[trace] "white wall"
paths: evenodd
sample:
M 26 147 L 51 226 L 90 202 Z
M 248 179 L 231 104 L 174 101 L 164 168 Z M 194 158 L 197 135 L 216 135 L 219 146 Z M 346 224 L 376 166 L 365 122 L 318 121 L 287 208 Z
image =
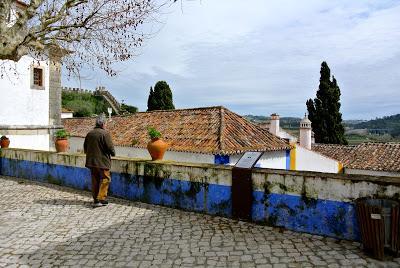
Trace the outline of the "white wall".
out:
M 273 151 L 271 152 L 265 152 L 259 160 L 256 165 L 256 167 L 266 168 L 279 169 L 286 169 L 286 151 Z M 236 155 L 231 155 L 230 158 L 230 165 L 235 165 L 240 158 L 243 154 L 238 154 Z
M 296 170 L 309 171 L 323 172 L 332 173 L 338 173 L 339 166 L 339 162 L 312 151 L 306 149 L 300 146 L 296 146 Z
M 62 112 L 61 115 L 62 120 L 63 119 L 68 118 L 73 118 L 73 113 L 71 112 Z
M 0 78 L 0 125 L 49 125 L 49 69 L 46 61 L 41 61 L 39 66 L 44 68 L 44 90 L 36 89 L 31 89 L 31 76 L 33 60 L 30 56 L 23 56 L 17 64 L 9 61 L 0 61 L 0 64 L 5 64 L 6 69 L 17 67 L 17 73 L 15 76 L 12 71 L 7 71 L 7 74 Z
M 50 137 L 49 134 L 37 134 L 33 135 L 8 135 L 6 136 L 10 139 L 10 143 L 9 147 L 12 148 L 30 149 L 37 150 L 43 150 L 48 151 L 50 150 L 50 146 L 49 141 Z
M 163 160 L 168 160 L 180 162 L 197 163 L 207 163 L 214 164 L 214 156 L 210 154 L 202 154 L 186 152 L 166 151 Z M 151 159 L 151 157 L 147 150 L 147 149 L 129 147 L 115 146 L 116 156 L 125 156 L 135 158 L 144 158 Z M 69 152 L 83 152 L 83 148 L 84 138 L 76 137 L 70 137 L 69 141 L 70 147 Z

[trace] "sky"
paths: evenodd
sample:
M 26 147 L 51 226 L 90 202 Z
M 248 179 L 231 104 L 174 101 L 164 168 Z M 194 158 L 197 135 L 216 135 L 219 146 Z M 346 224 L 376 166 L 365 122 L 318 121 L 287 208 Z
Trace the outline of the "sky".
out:
M 141 112 L 146 110 L 149 90 L 157 81 L 164 80 L 171 86 L 175 108 L 189 108 L 221 105 L 239 114 L 268 115 L 275 113 L 285 116 L 302 117 L 306 111 L 305 100 L 315 97 L 318 87 L 321 61 L 327 62 L 341 89 L 341 110 L 344 119 L 369 119 L 400 113 L 400 1 L 377 0 L 373 1 L 363 0 L 358 1 L 338 0 L 334 1 L 310 0 L 303 1 L 275 0 L 182 0 L 182 2 L 165 7 L 154 22 L 146 26 L 147 31 L 154 33 L 146 42 L 135 59 L 118 65 L 118 75 L 111 78 L 101 71 L 83 70 L 81 79 L 63 77 L 63 86 L 80 87 L 91 90 L 100 85 L 104 86 L 120 101 L 138 107 Z

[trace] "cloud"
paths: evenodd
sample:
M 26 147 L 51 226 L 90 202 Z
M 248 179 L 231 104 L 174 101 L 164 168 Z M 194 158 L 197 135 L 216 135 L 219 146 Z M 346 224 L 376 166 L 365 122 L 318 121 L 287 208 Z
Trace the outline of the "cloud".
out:
M 202 1 L 183 1 L 183 13 L 178 5 L 173 5 L 163 18 L 165 23 L 155 37 L 149 40 L 139 56 L 132 62 L 119 66 L 122 71 L 117 78 L 110 79 L 101 74 L 83 84 L 93 88 L 97 83 L 105 84 L 118 98 L 145 110 L 149 88 L 159 80 L 166 80 L 173 90 L 175 106 L 180 108 L 223 105 L 241 114 L 269 114 L 277 112 L 285 116 L 301 116 L 306 111 L 305 100 L 314 97 L 318 86 L 320 65 L 323 60 L 327 61 L 342 90 L 342 111 L 344 118 L 369 118 L 398 113 L 400 94 L 400 70 L 397 66 L 400 59 L 400 1 L 263 1 L 221 0 L 217 1 L 206 0 Z

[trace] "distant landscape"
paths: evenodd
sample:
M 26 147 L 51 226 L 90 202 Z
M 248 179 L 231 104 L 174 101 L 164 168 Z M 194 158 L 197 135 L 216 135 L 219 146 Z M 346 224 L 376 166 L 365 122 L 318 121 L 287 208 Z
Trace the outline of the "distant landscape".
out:
M 346 129 L 345 136 L 349 143 L 350 144 L 355 145 L 364 142 L 400 142 L 400 114 L 390 116 L 386 116 L 382 118 L 378 118 L 371 120 L 343 120 Z M 294 135 L 299 136 L 299 125 L 302 118 L 290 117 L 280 117 L 280 124 L 281 128 Z M 268 123 L 271 117 L 252 115 L 245 115 L 244 117 L 253 123 L 262 124 Z

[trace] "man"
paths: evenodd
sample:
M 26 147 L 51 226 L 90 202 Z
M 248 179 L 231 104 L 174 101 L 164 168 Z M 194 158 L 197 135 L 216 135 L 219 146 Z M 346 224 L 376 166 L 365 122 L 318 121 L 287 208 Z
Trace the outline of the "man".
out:
M 111 167 L 111 156 L 115 156 L 115 152 L 112 140 L 110 134 L 104 129 L 106 121 L 104 114 L 103 114 L 96 118 L 96 127 L 88 133 L 84 142 L 84 151 L 86 155 L 86 162 L 85 166 L 91 170 L 92 187 L 92 191 L 94 202 L 94 207 L 105 206 L 108 204 L 107 197 L 108 188 L 111 181 L 110 169 Z

